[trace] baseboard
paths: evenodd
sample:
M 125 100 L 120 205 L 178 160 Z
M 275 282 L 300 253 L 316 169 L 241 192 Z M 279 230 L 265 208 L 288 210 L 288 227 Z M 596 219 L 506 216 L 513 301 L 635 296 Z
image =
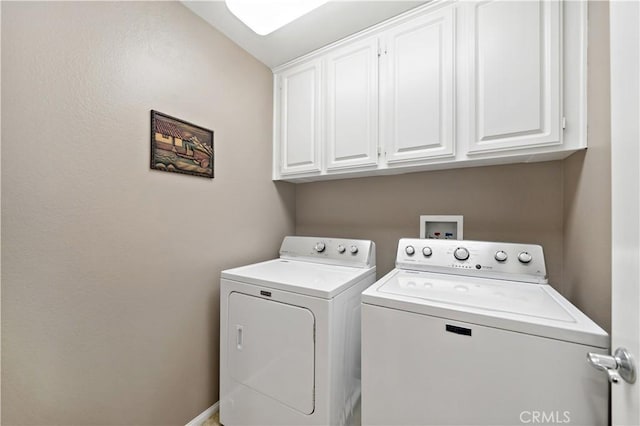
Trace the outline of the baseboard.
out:
M 218 401 L 189 422 L 186 426 L 200 426 L 214 414 L 219 410 L 219 401 Z

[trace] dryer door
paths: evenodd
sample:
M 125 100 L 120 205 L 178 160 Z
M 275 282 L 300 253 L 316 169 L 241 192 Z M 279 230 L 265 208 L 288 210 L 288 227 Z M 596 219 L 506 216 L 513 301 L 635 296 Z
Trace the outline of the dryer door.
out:
M 230 376 L 236 381 L 278 401 L 304 414 L 311 414 L 314 410 L 314 364 L 315 342 L 314 331 L 315 319 L 310 310 L 296 306 L 235 292 L 229 295 L 227 357 Z

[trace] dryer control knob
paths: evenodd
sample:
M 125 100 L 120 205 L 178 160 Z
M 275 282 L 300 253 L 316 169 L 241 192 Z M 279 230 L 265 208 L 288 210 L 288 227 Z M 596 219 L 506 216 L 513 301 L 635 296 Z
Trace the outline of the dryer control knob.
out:
M 338 244 L 337 251 L 340 253 L 344 253 L 346 250 L 345 246 L 344 246 L 340 244 L 339 246 Z
M 410 246 L 406 246 L 405 249 L 406 254 L 412 256 L 415 252 L 415 250 L 413 246 L 409 245 Z
M 358 247 L 354 245 L 351 245 L 350 248 L 350 252 L 353 254 L 357 254 L 358 252 Z
M 496 261 L 502 262 L 506 261 L 508 257 L 507 253 L 505 251 L 499 250 L 501 251 L 496 252 L 494 257 Z
M 466 248 L 462 247 L 459 247 L 455 249 L 454 253 L 454 257 L 458 260 L 463 261 L 468 259 L 469 257 L 469 252 Z
M 532 260 L 532 256 L 527 252 L 523 251 L 518 254 L 518 260 L 522 263 L 527 264 L 531 262 Z
M 426 257 L 428 257 L 432 255 L 432 249 L 429 247 L 424 247 L 422 250 L 423 255 Z
M 314 248 L 316 252 L 320 253 L 324 251 L 325 249 L 325 244 L 322 242 L 318 242 L 315 246 Z

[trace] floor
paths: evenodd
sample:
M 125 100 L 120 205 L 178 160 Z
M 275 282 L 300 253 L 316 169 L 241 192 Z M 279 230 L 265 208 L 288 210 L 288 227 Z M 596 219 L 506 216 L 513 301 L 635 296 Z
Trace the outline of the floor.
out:
M 220 426 L 219 419 L 219 411 L 218 411 L 215 413 L 208 419 L 201 425 L 203 426 Z
M 347 425 L 361 425 L 361 405 L 359 400 L 357 404 L 354 408 L 353 412 L 352 417 L 347 423 Z M 218 411 L 204 422 L 201 426 L 220 426 L 219 417 L 219 411 Z

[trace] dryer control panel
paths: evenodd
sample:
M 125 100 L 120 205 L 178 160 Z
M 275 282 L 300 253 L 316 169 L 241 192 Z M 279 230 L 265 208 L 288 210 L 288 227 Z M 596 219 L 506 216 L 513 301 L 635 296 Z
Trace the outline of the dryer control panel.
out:
M 404 269 L 509 280 L 536 283 L 548 283 L 543 250 L 540 245 L 512 243 L 460 240 L 414 239 L 405 238 L 399 241 L 396 259 L 396 268 Z
M 328 264 L 367 268 L 376 267 L 375 242 L 368 240 L 344 239 L 337 238 L 294 236 L 288 236 L 284 238 L 280 251 L 280 257 Z

